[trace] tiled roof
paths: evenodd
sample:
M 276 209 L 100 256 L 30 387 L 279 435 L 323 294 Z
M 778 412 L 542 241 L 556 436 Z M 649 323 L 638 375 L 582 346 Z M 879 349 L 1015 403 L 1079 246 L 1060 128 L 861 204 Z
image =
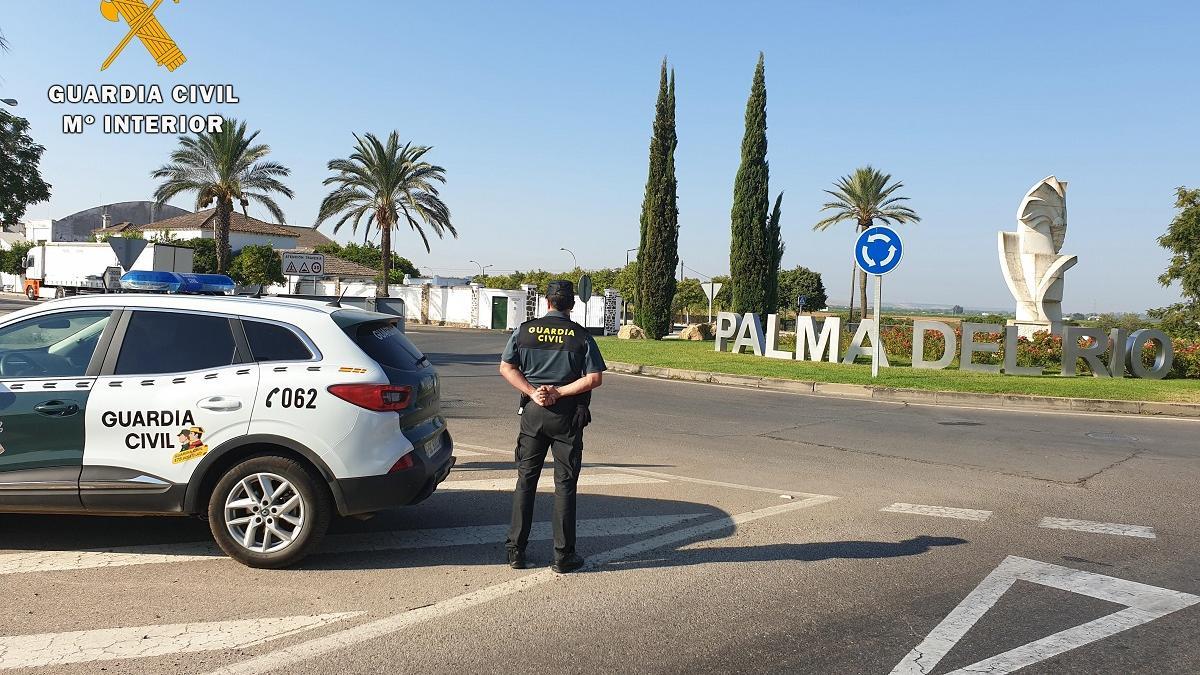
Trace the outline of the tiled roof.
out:
M 358 276 L 372 278 L 379 276 L 380 272 L 371 268 L 330 255 L 326 255 L 324 272 L 326 276 L 337 277 L 347 277 Z
M 281 227 L 291 232 L 297 239 L 296 247 L 299 249 L 314 249 L 318 246 L 335 243 L 334 241 L 313 227 L 281 225 Z
M 127 230 L 137 230 L 138 226 L 129 222 L 121 222 L 107 228 L 101 228 L 93 230 L 93 234 L 117 234 L 125 232 Z

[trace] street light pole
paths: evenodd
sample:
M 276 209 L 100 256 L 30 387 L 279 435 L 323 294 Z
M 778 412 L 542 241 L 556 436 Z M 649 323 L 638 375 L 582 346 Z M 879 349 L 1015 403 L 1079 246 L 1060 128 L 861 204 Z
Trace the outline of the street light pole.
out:
M 569 253 L 573 259 L 574 269 L 580 269 L 575 255 L 570 249 L 564 247 L 559 249 Z
M 14 107 L 18 105 L 18 101 L 15 99 L 0 99 L 0 103 L 3 103 L 8 105 Z
M 639 249 L 637 247 L 633 248 L 627 249 L 626 254 L 626 266 L 628 266 L 630 262 L 630 253 L 634 251 L 637 251 Z
M 480 275 L 485 277 L 486 273 L 486 268 L 494 265 L 483 266 L 480 262 L 473 260 L 469 260 L 468 262 L 475 264 L 480 267 Z

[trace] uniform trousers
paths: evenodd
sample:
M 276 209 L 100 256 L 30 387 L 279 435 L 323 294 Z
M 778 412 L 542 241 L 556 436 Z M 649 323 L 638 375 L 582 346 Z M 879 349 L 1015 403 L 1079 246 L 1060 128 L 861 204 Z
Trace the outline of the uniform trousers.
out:
M 518 475 L 512 508 L 511 525 L 506 544 L 509 550 L 524 551 L 530 535 L 537 487 L 548 449 L 553 455 L 555 490 L 553 528 L 555 559 L 561 560 L 575 553 L 576 533 L 576 508 L 577 484 L 582 462 L 583 430 L 574 428 L 575 400 L 562 399 L 548 409 L 531 402 L 524 407 L 515 453 Z

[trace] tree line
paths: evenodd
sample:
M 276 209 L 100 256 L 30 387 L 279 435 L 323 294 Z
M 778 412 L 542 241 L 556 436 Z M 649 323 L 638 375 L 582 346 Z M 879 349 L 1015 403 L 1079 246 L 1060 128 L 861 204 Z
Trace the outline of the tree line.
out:
M 776 193 L 772 204 L 767 139 L 767 96 L 764 54 L 759 53 L 746 106 L 740 161 L 734 181 L 730 221 L 729 275 L 724 278 L 722 292 L 714 300 L 714 305 L 739 313 L 770 314 L 792 307 L 801 296 L 806 299 L 804 311 L 819 309 L 828 301 L 820 275 L 799 266 L 789 274 L 780 268 L 786 247 L 782 229 L 783 191 Z M 663 59 L 649 153 L 649 168 L 640 221 L 640 237 L 633 291 L 637 322 L 650 338 L 659 339 L 669 333 L 680 306 L 694 307 L 699 283 L 684 290 L 688 280 L 677 281 L 679 228 L 674 153 L 679 143 L 675 127 L 676 101 L 676 74 Z M 838 222 L 852 221 L 861 232 L 877 222 L 901 224 L 920 221 L 915 211 L 902 203 L 909 198 L 896 194 L 904 185 L 868 165 L 837 181 L 833 190 L 825 190 L 832 198 L 822 209 L 833 212 L 812 228 L 821 231 Z M 862 316 L 866 309 L 866 273 L 851 277 L 850 320 L 854 318 L 854 288 L 857 282 Z

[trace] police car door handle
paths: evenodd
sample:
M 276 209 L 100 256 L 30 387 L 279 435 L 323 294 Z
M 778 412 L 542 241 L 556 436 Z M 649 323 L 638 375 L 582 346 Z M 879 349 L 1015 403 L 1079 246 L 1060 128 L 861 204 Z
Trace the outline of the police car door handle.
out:
M 51 400 L 35 406 L 34 410 L 42 415 L 60 417 L 67 417 L 75 414 L 80 410 L 79 405 L 75 403 L 56 400 Z
M 238 410 L 242 407 L 241 401 L 235 398 L 224 397 L 220 396 L 215 396 L 200 401 L 197 405 L 201 408 L 212 411 L 221 412 L 230 412 Z

